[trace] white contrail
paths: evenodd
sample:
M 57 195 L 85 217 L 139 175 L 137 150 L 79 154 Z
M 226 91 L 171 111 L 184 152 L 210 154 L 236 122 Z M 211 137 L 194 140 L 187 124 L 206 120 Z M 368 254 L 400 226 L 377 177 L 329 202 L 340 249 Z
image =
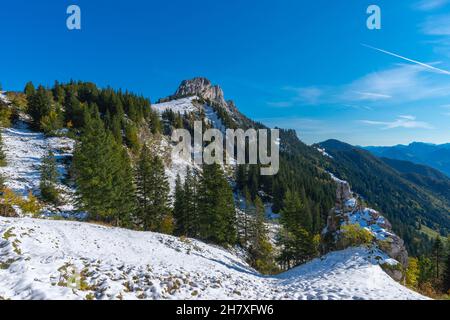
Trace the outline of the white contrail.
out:
M 438 72 L 443 74 L 450 75 L 450 72 L 439 68 L 434 67 L 428 64 L 423 63 L 397 54 L 381 49 L 369 45 L 363 44 L 361 44 L 362 46 L 381 52 L 398 58 L 417 64 L 424 67 Z

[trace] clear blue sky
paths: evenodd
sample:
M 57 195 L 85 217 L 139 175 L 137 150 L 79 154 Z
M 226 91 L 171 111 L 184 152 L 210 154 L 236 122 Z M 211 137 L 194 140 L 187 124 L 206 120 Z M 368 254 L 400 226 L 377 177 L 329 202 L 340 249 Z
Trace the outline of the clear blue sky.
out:
M 5 90 L 21 90 L 27 81 L 51 85 L 54 80 L 65 81 L 71 79 L 93 81 L 102 86 L 129 89 L 155 100 L 173 93 L 181 80 L 203 75 L 223 87 L 227 98 L 233 99 L 244 113 L 269 125 L 294 128 L 305 142 L 310 143 L 333 138 L 360 145 L 389 145 L 419 141 L 439 143 L 450 142 L 450 75 L 445 71 L 450 70 L 450 0 L 417 0 L 411 1 L 365 0 L 332 1 L 326 0 L 282 1 L 265 0 L 125 1 L 89 1 L 85 0 L 31 1 L 16 0 L 3 3 L 0 13 L 1 44 L 0 57 L 1 68 L 0 80 Z M 66 27 L 66 8 L 71 4 L 78 4 L 82 11 L 82 31 L 69 31 Z M 382 29 L 370 31 L 366 26 L 366 9 L 371 3 L 381 6 Z M 363 43 L 426 64 L 425 66 L 361 45 Z

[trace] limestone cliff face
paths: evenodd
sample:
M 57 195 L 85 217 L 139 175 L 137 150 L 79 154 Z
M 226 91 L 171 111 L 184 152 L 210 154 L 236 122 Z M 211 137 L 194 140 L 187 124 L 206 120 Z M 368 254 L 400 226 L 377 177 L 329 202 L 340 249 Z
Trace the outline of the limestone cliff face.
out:
M 209 79 L 198 77 L 196 78 L 182 81 L 182 82 L 177 90 L 174 95 L 176 97 L 181 97 L 192 96 L 196 95 L 204 99 L 212 101 L 223 105 L 226 104 L 223 91 L 218 85 L 212 85 Z
M 241 115 L 233 100 L 225 100 L 224 93 L 221 87 L 217 85 L 213 85 L 210 80 L 202 77 L 198 77 L 188 80 L 183 80 L 174 95 L 164 100 L 173 100 L 185 97 L 193 96 L 197 96 L 209 102 L 211 102 L 223 108 L 231 114 L 237 116 Z

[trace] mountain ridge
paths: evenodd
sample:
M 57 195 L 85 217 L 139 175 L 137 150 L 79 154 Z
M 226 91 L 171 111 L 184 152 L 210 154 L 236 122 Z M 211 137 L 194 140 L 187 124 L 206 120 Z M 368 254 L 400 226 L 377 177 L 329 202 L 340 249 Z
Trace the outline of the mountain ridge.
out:
M 391 159 L 408 161 L 429 166 L 442 172 L 448 176 L 450 176 L 450 143 L 440 144 L 435 144 L 419 142 L 413 142 L 405 146 L 401 144 L 390 147 L 374 146 L 361 147 L 364 149 L 369 151 L 379 157 L 389 158 Z

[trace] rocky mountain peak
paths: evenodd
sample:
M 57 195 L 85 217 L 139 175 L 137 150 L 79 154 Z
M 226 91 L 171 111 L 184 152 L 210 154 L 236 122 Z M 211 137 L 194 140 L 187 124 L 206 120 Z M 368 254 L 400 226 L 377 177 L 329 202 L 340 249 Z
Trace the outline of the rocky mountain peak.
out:
M 206 100 L 209 100 L 218 103 L 223 106 L 227 106 L 224 96 L 223 90 L 217 85 L 212 85 L 211 81 L 205 78 L 201 77 L 197 77 L 192 79 L 182 81 L 174 96 L 175 97 L 197 96 Z

